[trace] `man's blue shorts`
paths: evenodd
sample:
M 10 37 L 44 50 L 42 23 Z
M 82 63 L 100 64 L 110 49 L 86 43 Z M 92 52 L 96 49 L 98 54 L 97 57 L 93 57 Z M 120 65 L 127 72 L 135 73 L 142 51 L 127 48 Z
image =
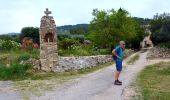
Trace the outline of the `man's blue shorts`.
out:
M 122 70 L 122 61 L 116 61 L 116 67 L 117 71 L 121 72 Z

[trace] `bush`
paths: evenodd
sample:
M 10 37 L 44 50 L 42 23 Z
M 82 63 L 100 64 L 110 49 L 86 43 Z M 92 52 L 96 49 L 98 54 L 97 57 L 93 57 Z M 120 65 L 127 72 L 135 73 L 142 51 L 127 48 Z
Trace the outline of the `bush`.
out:
M 58 44 L 59 48 L 64 49 L 69 49 L 74 48 L 74 47 L 79 45 L 79 41 L 78 40 L 70 39 L 67 38 L 65 39 L 61 41 L 60 40 Z
M 165 48 L 170 48 L 170 41 L 165 43 L 160 43 L 158 46 Z
M 85 39 L 84 35 L 72 35 L 72 37 L 71 35 L 72 39 L 79 40 L 82 44 Z
M 58 40 L 62 41 L 63 39 L 67 38 L 71 38 L 71 34 L 68 32 L 62 32 L 64 33 L 59 33 L 57 34 L 58 38 Z
M 7 67 L 3 65 L 4 66 L 0 66 L 0 79 L 3 80 L 10 80 L 8 79 L 12 80 L 11 79 L 13 80 L 18 79 L 22 79 L 26 77 L 27 75 L 27 70 L 31 68 L 31 66 L 29 65 L 15 64 L 10 65 L 12 66 Z
M 18 48 L 19 48 L 20 44 L 14 41 L 8 40 L 0 40 L 0 50 L 5 50 L 9 51 L 13 49 L 14 50 Z
M 21 56 L 17 57 L 17 61 L 20 61 L 18 62 L 27 60 L 31 57 L 30 56 L 29 54 L 25 54 L 23 55 L 19 55 Z

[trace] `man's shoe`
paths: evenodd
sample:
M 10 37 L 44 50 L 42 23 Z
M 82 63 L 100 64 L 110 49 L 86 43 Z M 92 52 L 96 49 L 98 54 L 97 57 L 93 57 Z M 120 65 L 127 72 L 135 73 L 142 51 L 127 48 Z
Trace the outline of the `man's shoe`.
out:
M 122 82 L 118 80 L 116 81 L 122 84 Z
M 121 83 L 116 80 L 115 79 L 114 85 L 122 85 L 122 83 Z

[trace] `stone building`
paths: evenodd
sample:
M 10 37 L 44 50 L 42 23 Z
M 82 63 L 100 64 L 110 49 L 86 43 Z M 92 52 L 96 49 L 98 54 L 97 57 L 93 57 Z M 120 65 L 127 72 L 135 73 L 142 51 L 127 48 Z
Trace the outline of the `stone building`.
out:
M 49 72 L 50 70 L 51 72 L 54 66 L 58 66 L 58 61 L 57 44 L 57 35 L 56 30 L 57 32 L 55 22 L 52 16 L 49 16 L 50 13 L 51 15 L 51 11 L 47 10 L 49 9 L 47 7 L 45 12 L 44 10 L 44 12 L 46 15 L 41 18 L 41 22 L 39 31 L 40 43 L 40 58 L 41 66 L 41 70 Z

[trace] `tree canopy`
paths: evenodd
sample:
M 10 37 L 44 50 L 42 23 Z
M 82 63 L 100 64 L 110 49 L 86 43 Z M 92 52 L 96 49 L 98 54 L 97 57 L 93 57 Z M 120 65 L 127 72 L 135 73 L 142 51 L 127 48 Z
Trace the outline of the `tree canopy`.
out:
M 94 17 L 92 21 L 90 23 L 90 31 L 91 33 L 89 37 L 95 42 L 95 44 L 101 47 L 101 48 L 112 47 L 116 45 L 120 40 L 129 41 L 132 39 L 136 38 L 136 36 L 142 32 L 137 29 L 140 29 L 140 27 L 138 23 L 129 15 L 128 11 L 125 10 L 121 8 L 117 11 L 113 9 L 107 11 L 103 10 L 94 9 L 92 14 Z
M 25 27 L 23 28 L 22 28 L 20 36 L 20 38 L 21 42 L 24 37 L 32 38 L 34 43 L 38 43 L 39 45 L 39 28 L 35 27 Z
M 152 21 L 151 22 L 152 39 L 153 43 L 156 44 L 162 43 L 170 41 L 170 14 L 168 13 L 164 13 L 162 14 L 158 14 L 154 15 L 154 17 Z

